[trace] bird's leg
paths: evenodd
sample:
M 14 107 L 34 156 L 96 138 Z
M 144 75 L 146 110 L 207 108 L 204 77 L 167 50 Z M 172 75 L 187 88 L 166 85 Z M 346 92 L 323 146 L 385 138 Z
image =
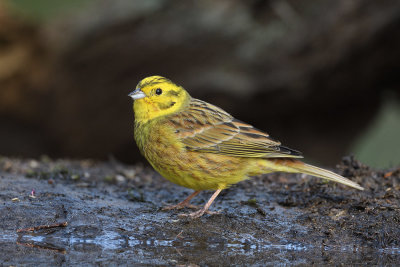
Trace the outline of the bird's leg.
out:
M 198 208 L 197 206 L 193 205 L 190 204 L 191 199 L 193 198 L 201 192 L 202 191 L 195 191 L 195 192 L 188 196 L 186 199 L 179 203 L 175 205 L 172 205 L 161 208 L 163 209 L 161 210 L 181 209 L 186 207 L 190 208 L 194 208 L 194 209 Z
M 218 214 L 218 212 L 214 212 L 208 211 L 208 209 L 211 205 L 215 199 L 219 194 L 222 190 L 223 189 L 218 189 L 218 190 L 214 192 L 214 193 L 210 198 L 206 204 L 205 203 L 204 207 L 197 211 L 192 213 L 186 214 L 179 214 L 179 216 L 188 216 L 192 218 L 196 218 L 201 217 L 204 213 L 213 214 Z

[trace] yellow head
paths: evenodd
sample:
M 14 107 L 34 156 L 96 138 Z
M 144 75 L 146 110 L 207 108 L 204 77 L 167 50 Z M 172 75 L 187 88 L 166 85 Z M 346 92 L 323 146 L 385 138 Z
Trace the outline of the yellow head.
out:
M 182 87 L 175 84 L 168 79 L 160 76 L 152 76 L 144 79 L 139 82 L 135 90 L 128 95 L 134 99 L 134 103 L 133 107 L 135 115 L 135 120 L 141 122 L 145 122 L 152 119 L 178 112 L 188 104 L 190 100 L 190 96 Z

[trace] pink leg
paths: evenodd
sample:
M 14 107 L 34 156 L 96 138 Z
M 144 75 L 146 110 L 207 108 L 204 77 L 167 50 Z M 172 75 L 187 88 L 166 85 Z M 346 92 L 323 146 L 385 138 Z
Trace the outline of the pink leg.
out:
M 189 204 L 192 198 L 193 198 L 201 192 L 202 191 L 195 191 L 195 192 L 188 196 L 186 199 L 179 203 L 175 205 L 172 205 L 161 208 L 163 209 L 161 210 L 181 209 L 186 207 L 193 208 L 197 208 L 199 207 Z
M 218 189 L 218 190 L 214 192 L 214 193 L 208 201 L 204 206 L 204 207 L 197 211 L 189 214 L 179 214 L 179 216 L 188 216 L 192 218 L 196 218 L 201 217 L 204 213 L 213 214 L 218 214 L 218 212 L 212 212 L 208 211 L 209 208 L 215 199 L 219 194 L 222 190 L 223 189 Z

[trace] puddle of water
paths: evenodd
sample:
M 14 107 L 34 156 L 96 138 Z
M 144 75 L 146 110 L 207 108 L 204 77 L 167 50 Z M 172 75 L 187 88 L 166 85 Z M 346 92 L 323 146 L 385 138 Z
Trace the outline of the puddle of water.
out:
M 142 255 L 148 253 L 154 257 L 158 255 L 150 253 L 165 248 L 175 249 L 178 254 L 184 254 L 178 250 L 190 251 L 191 255 L 201 254 L 203 257 L 207 257 L 207 251 L 233 254 L 245 256 L 248 255 L 256 255 L 260 253 L 266 254 L 271 253 L 279 254 L 308 253 L 318 255 L 324 252 L 354 255 L 352 257 L 358 257 L 358 254 L 365 253 L 365 251 L 371 251 L 371 249 L 365 247 L 343 246 L 338 247 L 328 246 L 321 246 L 317 247 L 306 244 L 296 244 L 292 243 L 284 244 L 272 244 L 256 238 L 247 234 L 242 237 L 227 241 L 225 240 L 218 242 L 205 244 L 194 241 L 190 242 L 178 239 L 174 240 L 146 239 L 140 239 L 134 236 L 128 236 L 112 231 L 103 231 L 103 233 L 95 238 L 85 238 L 72 236 L 66 237 L 58 237 L 42 235 L 34 235 L 28 234 L 20 235 L 13 233 L 3 234 L 0 238 L 0 243 L 16 243 L 19 245 L 32 247 L 38 249 L 47 249 L 69 254 L 72 258 L 75 253 L 80 253 L 81 246 L 76 245 L 94 245 L 97 250 L 107 251 L 111 253 L 121 253 L 129 251 L 142 251 Z M 400 248 L 392 247 L 373 251 L 374 253 L 392 255 L 400 258 Z

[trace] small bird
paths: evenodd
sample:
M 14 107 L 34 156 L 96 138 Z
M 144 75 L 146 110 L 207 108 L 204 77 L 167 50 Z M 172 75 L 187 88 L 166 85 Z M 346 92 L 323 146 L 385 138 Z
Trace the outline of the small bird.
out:
M 274 172 L 302 173 L 334 181 L 360 190 L 364 190 L 360 185 L 333 172 L 304 163 L 297 158 L 302 158 L 301 152 L 282 146 L 280 142 L 271 138 L 268 134 L 255 128 L 251 125 L 236 119 L 220 108 L 206 102 L 191 97 L 184 88 L 161 76 L 151 76 L 140 81 L 135 90 L 128 95 L 134 99 L 133 109 L 135 117 L 134 134 L 136 142 L 141 152 L 153 167 L 157 171 L 164 177 L 175 184 L 196 190 L 179 204 L 167 207 L 164 209 L 180 209 L 186 207 L 193 207 L 189 201 L 203 190 L 216 190 L 204 206 L 195 212 L 181 215 L 196 218 L 202 216 L 205 212 L 212 214 L 208 209 L 220 192 L 228 187 L 252 176 Z

